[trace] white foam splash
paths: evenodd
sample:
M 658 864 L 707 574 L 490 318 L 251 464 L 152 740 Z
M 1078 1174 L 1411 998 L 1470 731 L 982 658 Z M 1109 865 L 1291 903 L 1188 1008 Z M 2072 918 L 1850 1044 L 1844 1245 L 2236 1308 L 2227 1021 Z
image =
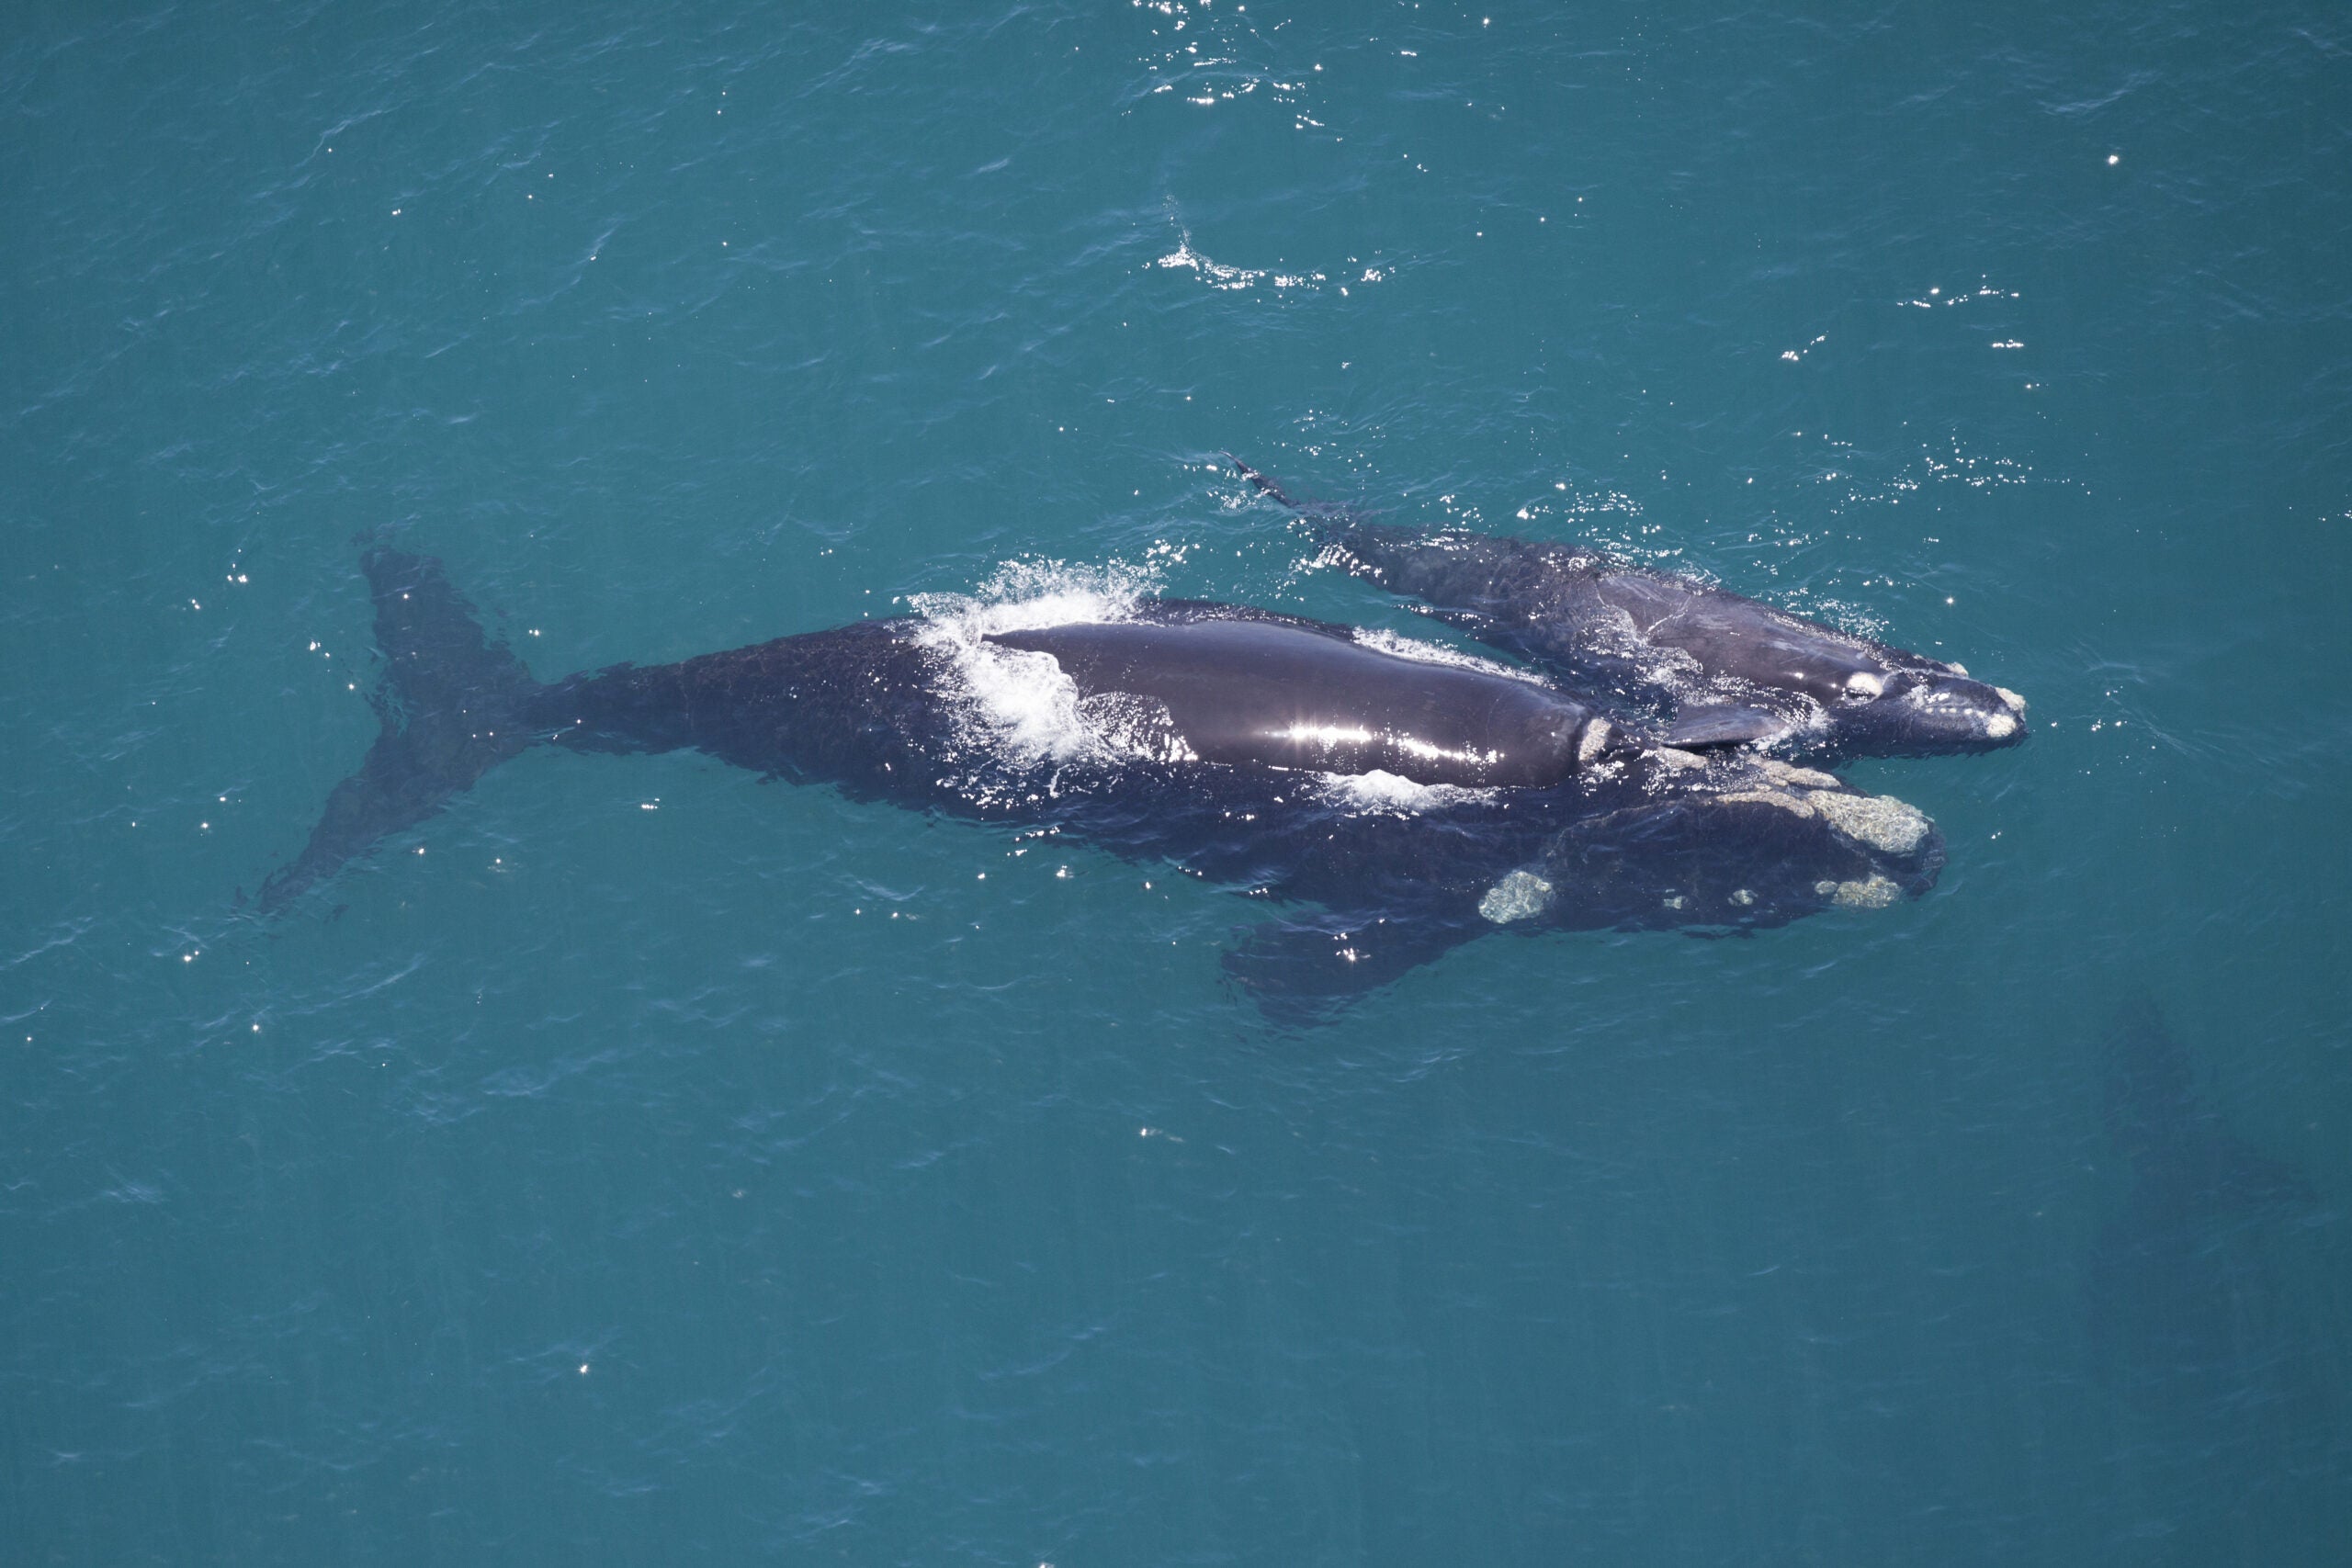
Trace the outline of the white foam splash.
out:
M 1247 288 L 1267 276 L 1267 270 L 1243 268 L 1214 262 L 1192 249 L 1188 236 L 1183 236 L 1176 251 L 1158 258 L 1154 265 L 1162 268 L 1179 268 L 1193 270 L 1216 288 L 1227 290 Z
M 1193 271 L 1214 288 L 1226 290 L 1248 289 L 1262 281 L 1270 281 L 1276 289 L 1317 289 L 1329 279 L 1322 271 L 1295 274 L 1279 272 L 1264 268 L 1246 268 L 1216 262 L 1193 248 L 1188 232 L 1180 232 L 1180 246 L 1174 251 L 1158 258 L 1153 265 L 1162 269 L 1185 269 Z
M 1419 661 L 1474 670 L 1483 673 L 1500 675 L 1535 685 L 1548 684 L 1532 671 L 1467 652 L 1450 646 L 1408 637 L 1382 628 L 1353 627 L 1353 638 L 1359 645 L 1379 652 Z
M 1083 713 L 1076 686 L 1049 654 L 1003 647 L 985 640 L 991 634 L 1040 627 L 1131 620 L 1138 602 L 1158 591 L 1152 573 L 1115 561 L 1099 569 L 1050 560 L 1006 563 L 971 594 L 933 593 L 911 595 L 907 602 L 920 621 L 916 641 L 943 658 L 950 672 L 949 700 L 959 705 L 975 742 L 1014 768 L 1093 758 L 1108 760 L 1126 750 Z
M 1316 793 L 1328 804 L 1351 815 L 1412 816 L 1488 796 L 1492 790 L 1446 784 L 1424 784 L 1378 769 L 1358 774 L 1316 773 Z

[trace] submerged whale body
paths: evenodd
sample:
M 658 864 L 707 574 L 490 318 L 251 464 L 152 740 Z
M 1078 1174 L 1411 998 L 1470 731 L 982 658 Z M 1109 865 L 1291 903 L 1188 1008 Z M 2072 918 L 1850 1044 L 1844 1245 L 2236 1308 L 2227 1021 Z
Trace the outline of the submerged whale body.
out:
M 1432 534 L 1370 522 L 1342 509 L 1302 506 L 1264 476 L 1231 458 L 1260 492 L 1310 518 L 1350 571 L 1421 602 L 1446 623 L 1634 710 L 1662 716 L 1668 743 L 1696 747 L 1752 743 L 1826 755 L 1925 755 L 1992 750 L 2023 740 L 2026 703 L 2017 694 L 1974 680 L 1960 666 L 1860 637 L 1693 580 L 1633 566 L 1592 548 L 1455 531 Z
M 2274 1244 L 2299 1220 L 2323 1212 L 2319 1190 L 2301 1169 L 2252 1147 L 2223 1122 L 2188 1051 L 2174 1038 L 2153 1005 L 2143 998 L 2122 1009 L 2104 1041 L 2100 1108 L 2108 1145 L 2130 1179 L 2128 1192 L 2097 1230 L 2088 1269 L 2089 1341 L 2096 1369 L 2144 1409 L 2193 1422 L 2203 1434 L 2219 1437 L 2221 1424 L 2285 1408 L 2309 1372 L 2296 1365 L 2311 1354 L 2288 1333 L 2273 1268 Z
M 1912 807 L 1767 757 L 1613 746 L 1606 724 L 1574 698 L 1506 672 L 1378 651 L 1334 626 L 1239 606 L 1146 600 L 1116 620 L 967 635 L 924 615 L 870 620 L 652 667 L 624 665 L 543 684 L 485 632 L 434 559 L 379 547 L 364 556 L 387 677 L 376 702 L 384 728 L 356 773 L 336 786 L 305 850 L 264 884 L 258 904 L 273 913 L 391 834 L 420 823 L 497 763 L 536 745 L 616 754 L 693 749 L 761 773 L 980 822 L 1058 829 L 1130 860 L 1174 863 L 1210 880 L 1312 909 L 1257 929 L 1226 962 L 1271 1010 L 1311 1017 L 1475 935 L 1501 928 L 1747 929 L 1781 924 L 1826 908 L 1882 907 L 1931 886 L 1943 860 L 1941 837 Z M 1071 720 L 1043 742 L 996 700 L 1009 682 Z

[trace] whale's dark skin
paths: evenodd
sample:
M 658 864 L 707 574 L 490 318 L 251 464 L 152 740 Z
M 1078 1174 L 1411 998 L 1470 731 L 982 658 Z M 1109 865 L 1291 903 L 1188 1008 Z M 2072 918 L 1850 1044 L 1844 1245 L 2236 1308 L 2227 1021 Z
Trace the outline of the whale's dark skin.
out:
M 1000 646 L 1049 654 L 1088 697 L 1125 693 L 1157 704 L 1193 756 L 1215 762 L 1266 764 L 1353 774 L 1380 770 L 1421 783 L 1475 786 L 1545 786 L 1558 784 L 1607 746 L 1611 727 L 1590 708 L 1530 681 L 1368 649 L 1340 628 L 1286 620 L 1203 615 L 1196 619 L 1094 623 L 994 634 L 987 639 Z
M 1843 632 L 1697 581 L 1635 567 L 1589 547 L 1453 531 L 1432 534 L 1372 522 L 1340 509 L 1299 504 L 1264 476 L 1232 459 L 1260 492 L 1310 518 L 1340 563 L 1358 575 L 1427 604 L 1437 617 L 1635 713 L 1662 715 L 1668 741 L 1686 746 L 1756 743 L 1816 756 L 1922 755 L 1987 750 L 2025 739 L 2023 698 L 1970 677 L 1962 667 Z
M 1332 773 L 1249 758 L 1212 761 L 1197 746 L 1097 749 L 1084 755 L 1024 760 L 981 721 L 956 660 L 918 616 L 865 621 L 655 667 L 621 666 L 539 685 L 508 649 L 490 642 L 433 559 L 380 548 L 364 557 L 388 678 L 377 703 L 385 728 L 356 774 L 337 786 L 307 848 L 263 886 L 259 908 L 271 914 L 391 833 L 420 823 L 497 762 L 537 744 L 594 753 L 694 749 L 760 773 L 984 823 L 1059 831 L 1130 860 L 1174 863 L 1216 883 L 1322 910 L 1256 931 L 1227 964 L 1273 1011 L 1308 1017 L 1485 931 L 1509 928 L 1743 929 L 1777 925 L 1830 907 L 1878 907 L 1930 886 L 1942 863 L 1942 842 L 1925 818 L 1905 806 L 1768 759 L 1643 750 L 1594 754 L 1548 785 L 1450 790 L 1389 808 L 1351 795 Z M 1290 659 L 1312 718 L 1392 731 L 1415 710 L 1411 683 L 1313 690 L 1315 671 L 1328 668 L 1334 628 L 1243 607 L 1170 603 L 1137 605 L 1132 620 L 1164 639 L 1156 661 L 1140 636 L 1124 649 L 1142 669 L 1125 681 L 1092 663 L 1101 692 L 1174 719 L 1179 705 L 1129 686 L 1170 691 L 1170 663 L 1214 664 L 1245 644 L 1256 681 L 1279 683 Z M 1000 637 L 1078 663 L 1100 634 L 1076 626 Z M 1499 699 L 1506 685 L 1581 713 L 1574 703 L 1506 676 L 1458 670 L 1477 679 L 1459 689 Z

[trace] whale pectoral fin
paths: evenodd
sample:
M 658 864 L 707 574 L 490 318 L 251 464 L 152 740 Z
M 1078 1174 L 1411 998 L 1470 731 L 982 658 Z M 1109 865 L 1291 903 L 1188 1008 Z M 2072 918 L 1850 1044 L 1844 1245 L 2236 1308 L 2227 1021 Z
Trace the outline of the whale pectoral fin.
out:
M 1485 921 L 1332 915 L 1268 923 L 1250 928 L 1222 957 L 1222 965 L 1230 981 L 1245 991 L 1271 1021 L 1296 1028 L 1329 1021 L 1363 995 L 1379 988 L 1490 927 Z
M 1744 705 L 1731 705 L 1690 708 L 1679 714 L 1666 733 L 1665 743 L 1684 750 L 1747 744 L 1764 744 L 1790 734 L 1792 728 L 1786 716 L 1767 708 Z

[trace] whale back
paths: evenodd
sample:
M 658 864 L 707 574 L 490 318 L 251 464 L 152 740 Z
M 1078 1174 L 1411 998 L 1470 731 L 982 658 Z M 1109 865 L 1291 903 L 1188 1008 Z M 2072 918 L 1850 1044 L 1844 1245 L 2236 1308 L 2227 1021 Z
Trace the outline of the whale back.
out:
M 1422 783 L 1543 787 L 1562 782 L 1606 742 L 1609 726 L 1590 709 L 1540 685 L 1483 670 L 1385 653 L 1309 624 L 1250 618 L 1194 618 L 1182 620 L 1087 623 L 991 634 L 993 644 L 1051 656 L 1085 698 L 1124 695 L 1159 705 L 1187 750 L 1206 761 L 1358 773 L 1383 771 Z

